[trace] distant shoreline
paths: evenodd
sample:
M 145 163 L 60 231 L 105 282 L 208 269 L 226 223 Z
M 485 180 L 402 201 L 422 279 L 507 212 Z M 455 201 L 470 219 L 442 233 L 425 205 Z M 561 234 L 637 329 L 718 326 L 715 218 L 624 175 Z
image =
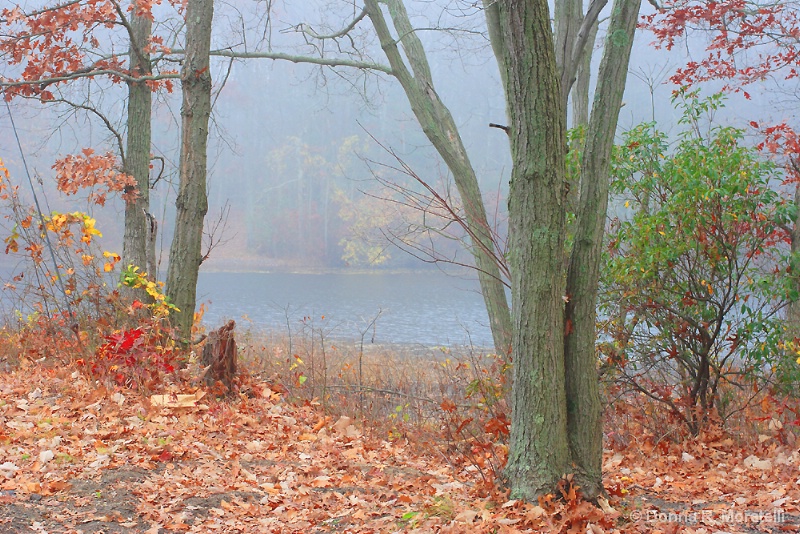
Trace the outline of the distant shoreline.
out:
M 444 270 L 436 267 L 422 268 L 375 268 L 353 267 L 311 267 L 299 265 L 279 264 L 270 264 L 253 258 L 232 260 L 227 259 L 214 262 L 210 261 L 199 269 L 201 274 L 230 273 L 320 275 L 390 275 L 439 273 L 449 275 L 458 276 L 473 275 L 477 277 L 477 273 L 473 269 L 463 268 Z M 0 271 L 12 272 L 25 269 L 30 266 L 27 258 L 7 258 L 0 258 Z M 166 275 L 167 267 L 164 263 L 159 268 L 159 277 L 163 279 Z M 45 266 L 49 269 L 49 263 Z
M 251 268 L 244 267 L 242 268 L 221 267 L 213 268 L 201 269 L 201 273 L 209 274 L 218 273 L 244 273 L 267 274 L 287 274 L 320 275 L 370 275 L 393 274 L 423 274 L 438 273 L 457 276 L 470 274 L 471 270 L 465 269 L 450 272 L 437 269 L 371 269 L 349 268 L 313 268 L 291 267 Z

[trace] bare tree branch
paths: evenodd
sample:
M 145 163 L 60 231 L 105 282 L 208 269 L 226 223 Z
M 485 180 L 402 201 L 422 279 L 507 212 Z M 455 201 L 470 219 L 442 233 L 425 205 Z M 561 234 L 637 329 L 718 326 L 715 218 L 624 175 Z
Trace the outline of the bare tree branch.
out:
M 227 200 L 220 210 L 217 219 L 212 223 L 206 220 L 206 228 L 203 233 L 207 244 L 206 252 L 200 257 L 200 265 L 209 258 L 213 250 L 219 246 L 224 244 L 230 239 L 222 240 L 221 237 L 225 232 L 230 211 L 230 205 Z
M 328 34 L 318 34 L 310 25 L 303 23 L 298 24 L 289 30 L 301 32 L 315 39 L 324 40 L 334 39 L 345 36 L 362 20 L 364 19 L 367 13 L 364 7 L 361 12 L 346 26 L 342 29 L 336 32 Z M 286 33 L 287 29 L 283 31 Z
M 165 170 L 165 158 L 161 156 L 152 156 L 150 160 L 158 160 L 161 164 L 161 168 L 155 180 L 150 183 L 150 189 L 154 189 L 156 185 L 163 177 Z
M 136 83 L 134 82 L 157 81 L 172 79 L 180 79 L 180 73 L 163 73 L 155 75 L 139 76 L 132 76 L 126 72 L 110 69 L 95 69 L 89 68 L 60 76 L 30 80 L 0 81 L 0 89 L 4 89 L 37 85 L 42 86 L 84 78 L 93 78 L 99 76 L 106 76 L 117 77 L 127 82 Z
M 122 135 L 120 133 L 103 113 L 96 108 L 87 104 L 82 104 L 71 101 L 65 98 L 58 98 L 51 101 L 52 102 L 63 103 L 75 109 L 81 109 L 89 112 L 97 116 L 104 124 L 116 141 L 123 166 L 125 161 L 125 153 Z
M 389 75 L 394 76 L 394 73 L 390 67 L 382 64 L 365 61 L 353 60 L 345 58 L 332 58 L 307 56 L 265 51 L 261 52 L 256 52 L 238 51 L 230 49 L 219 49 L 210 51 L 211 56 L 234 58 L 235 59 L 262 59 L 283 60 L 299 64 L 306 63 L 324 66 L 337 67 L 348 67 L 366 70 L 372 70 L 382 72 Z M 185 51 L 181 49 L 175 49 L 170 52 L 175 55 L 181 55 Z
M 254 59 L 258 58 L 289 61 L 295 63 L 307 63 L 325 66 L 337 67 L 338 66 L 379 71 L 389 75 L 393 75 L 393 71 L 390 67 L 381 64 L 347 59 L 343 58 L 333 58 L 313 57 L 271 52 L 237 52 L 225 50 L 216 50 L 211 52 L 212 56 L 230 57 L 240 59 Z
M 455 209 L 450 201 L 442 196 L 436 189 L 424 180 L 416 173 L 391 149 L 383 145 L 373 137 L 373 140 L 399 163 L 400 168 L 373 161 L 371 163 L 394 170 L 410 177 L 418 183 L 427 191 L 428 195 L 421 194 L 381 177 L 378 173 L 373 173 L 376 179 L 386 187 L 400 194 L 411 202 L 403 204 L 424 213 L 431 213 L 447 222 L 445 227 L 454 222 L 469 236 L 472 246 L 479 248 L 496 263 L 505 279 L 498 278 L 504 285 L 509 286 L 506 280 L 510 279 L 510 273 L 505 258 L 497 252 L 503 248 L 497 235 L 487 224 L 482 228 L 476 228 L 472 225 Z M 429 254 L 435 261 L 431 263 L 437 263 L 443 260 L 437 257 L 435 250 L 431 250 Z M 473 265 L 472 268 L 491 276 L 496 276 Z M 441 230 L 437 231 L 429 226 L 424 226 L 428 231 L 435 231 L 440 235 L 444 235 Z M 488 234 L 489 243 L 485 243 L 485 238 Z M 403 240 L 404 244 L 408 246 L 408 242 Z M 484 235 L 478 235 L 478 230 Z M 435 213 L 431 207 L 436 208 Z
M 147 65 L 151 62 L 144 56 L 143 51 L 143 44 L 137 42 L 135 34 L 120 5 L 117 0 L 111 0 L 117 13 L 120 18 L 120 24 L 126 29 L 131 45 L 131 49 L 134 50 L 140 65 Z

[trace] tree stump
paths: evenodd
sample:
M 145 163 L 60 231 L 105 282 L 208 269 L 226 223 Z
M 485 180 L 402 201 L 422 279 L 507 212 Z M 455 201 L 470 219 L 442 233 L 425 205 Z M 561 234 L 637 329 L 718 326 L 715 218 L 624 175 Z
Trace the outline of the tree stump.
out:
M 231 320 L 226 324 L 217 330 L 210 333 L 203 349 L 201 361 L 203 366 L 209 367 L 205 375 L 205 382 L 211 389 L 220 384 L 224 389 L 224 393 L 229 395 L 232 391 L 233 382 L 236 372 L 237 347 L 234 336 L 235 321 Z

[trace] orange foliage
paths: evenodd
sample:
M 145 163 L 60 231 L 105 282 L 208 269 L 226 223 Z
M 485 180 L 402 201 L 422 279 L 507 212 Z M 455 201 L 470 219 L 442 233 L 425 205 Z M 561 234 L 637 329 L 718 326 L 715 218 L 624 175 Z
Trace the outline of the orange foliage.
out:
M 59 190 L 68 195 L 73 195 L 84 189 L 90 189 L 88 196 L 89 201 L 101 206 L 105 204 L 107 194 L 111 192 L 122 192 L 125 200 L 132 200 L 136 194 L 136 182 L 132 176 L 116 171 L 118 161 L 117 157 L 110 152 L 102 155 L 94 154 L 93 149 L 85 148 L 80 155 L 68 155 L 56 161 L 52 168 L 56 171 L 56 179 Z
M 131 75 L 127 65 L 128 57 L 115 51 L 102 48 L 101 43 L 110 41 L 98 37 L 112 31 L 121 31 L 127 39 L 126 28 L 130 21 L 124 20 L 114 0 L 93 0 L 88 2 L 66 2 L 37 11 L 25 12 L 18 6 L 0 9 L 0 53 L 11 67 L 21 74 L 13 79 L 0 76 L 1 81 L 11 84 L 4 88 L 4 99 L 11 100 L 14 96 L 37 97 L 44 101 L 49 101 L 55 98 L 50 86 L 64 84 L 74 79 L 98 76 L 106 77 L 116 84 L 122 82 L 125 76 Z M 136 14 L 152 18 L 152 0 L 136 0 Z M 172 80 L 156 79 L 147 82 L 154 90 L 162 88 L 172 92 L 173 86 Z M 155 50 L 164 50 L 163 39 L 153 39 L 150 46 Z M 161 74 L 174 75 L 174 70 L 164 70 Z

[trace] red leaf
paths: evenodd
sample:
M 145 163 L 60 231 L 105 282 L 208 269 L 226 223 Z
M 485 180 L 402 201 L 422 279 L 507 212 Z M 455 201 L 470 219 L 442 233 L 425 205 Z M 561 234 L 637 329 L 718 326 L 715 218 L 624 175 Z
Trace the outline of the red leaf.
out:
M 456 405 L 451 401 L 447 399 L 446 399 L 441 402 L 440 407 L 441 407 L 443 411 L 450 413 L 454 412 L 456 409 Z

